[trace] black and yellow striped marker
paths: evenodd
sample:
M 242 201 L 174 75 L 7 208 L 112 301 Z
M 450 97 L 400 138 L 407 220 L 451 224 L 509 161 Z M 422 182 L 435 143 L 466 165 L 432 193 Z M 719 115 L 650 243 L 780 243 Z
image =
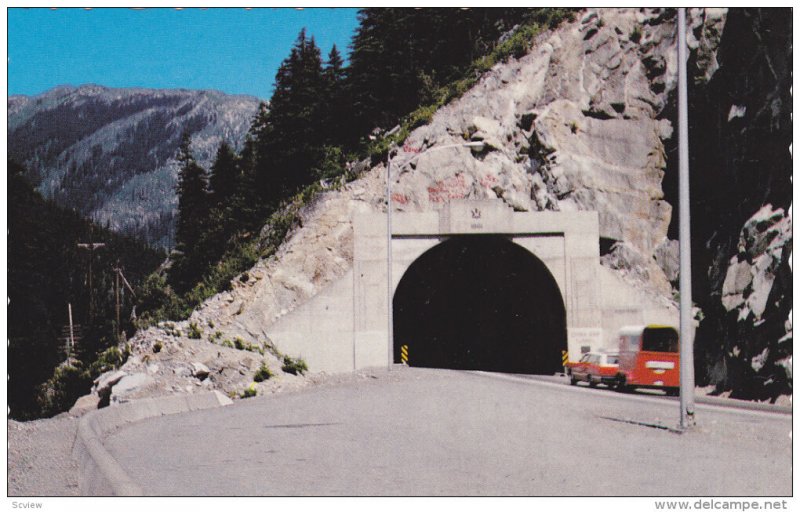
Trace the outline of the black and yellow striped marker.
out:
M 562 351 L 562 366 L 566 366 L 567 363 L 569 359 L 568 352 L 569 351 L 563 350 Z
M 408 345 L 402 345 L 401 348 L 401 363 L 407 365 L 408 365 Z

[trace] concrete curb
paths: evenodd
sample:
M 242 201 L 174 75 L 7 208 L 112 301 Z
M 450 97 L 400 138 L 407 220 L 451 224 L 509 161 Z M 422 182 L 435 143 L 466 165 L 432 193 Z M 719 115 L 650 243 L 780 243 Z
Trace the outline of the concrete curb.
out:
M 80 494 L 86 496 L 143 496 L 145 492 L 125 472 L 119 464 L 104 447 L 103 439 L 116 430 L 128 424 L 150 418 L 160 416 L 213 408 L 233 404 L 230 399 L 218 391 L 213 391 L 208 393 L 185 395 L 177 395 L 139 400 L 94 411 L 86 415 L 80 420 L 73 449 L 73 455 L 80 465 Z

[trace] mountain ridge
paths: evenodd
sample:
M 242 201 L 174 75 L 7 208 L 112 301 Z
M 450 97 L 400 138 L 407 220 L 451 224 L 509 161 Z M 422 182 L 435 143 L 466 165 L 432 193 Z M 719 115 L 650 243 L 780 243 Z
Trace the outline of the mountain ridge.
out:
M 173 245 L 175 212 L 177 201 L 174 191 L 177 180 L 177 163 L 174 158 L 183 132 L 190 132 L 195 156 L 200 164 L 208 168 L 220 143 L 224 141 L 234 147 L 240 147 L 261 99 L 245 95 L 231 95 L 215 90 L 126 88 L 113 88 L 95 84 L 84 84 L 79 86 L 63 85 L 33 96 L 15 95 L 8 98 L 8 128 L 9 156 L 30 170 L 26 178 L 46 197 L 116 231 L 142 238 L 153 246 L 169 248 Z

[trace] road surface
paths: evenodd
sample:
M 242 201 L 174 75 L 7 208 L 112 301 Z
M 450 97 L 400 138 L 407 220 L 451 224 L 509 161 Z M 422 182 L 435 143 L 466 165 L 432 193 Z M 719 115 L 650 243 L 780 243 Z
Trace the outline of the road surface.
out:
M 410 495 L 641 496 L 791 496 L 791 416 L 748 411 L 729 411 L 698 406 L 698 428 L 682 435 L 669 430 L 678 424 L 678 405 L 671 401 L 585 389 L 520 378 L 444 370 L 402 369 L 400 377 L 378 378 L 286 394 L 247 399 L 223 408 L 150 419 L 124 428 L 108 439 L 105 446 L 147 494 L 193 496 Z

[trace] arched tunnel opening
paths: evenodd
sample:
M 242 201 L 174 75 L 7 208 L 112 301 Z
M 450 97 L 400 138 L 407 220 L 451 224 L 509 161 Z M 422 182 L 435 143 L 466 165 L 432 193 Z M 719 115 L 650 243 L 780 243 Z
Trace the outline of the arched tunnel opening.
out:
M 566 349 L 566 314 L 563 300 L 557 284 L 544 263 L 531 253 L 506 237 L 491 235 L 469 235 L 453 237 L 428 250 L 408 268 L 397 287 L 393 300 L 394 326 L 394 361 L 399 364 L 405 357 L 410 366 L 534 374 L 553 374 L 561 369 L 561 351 Z

